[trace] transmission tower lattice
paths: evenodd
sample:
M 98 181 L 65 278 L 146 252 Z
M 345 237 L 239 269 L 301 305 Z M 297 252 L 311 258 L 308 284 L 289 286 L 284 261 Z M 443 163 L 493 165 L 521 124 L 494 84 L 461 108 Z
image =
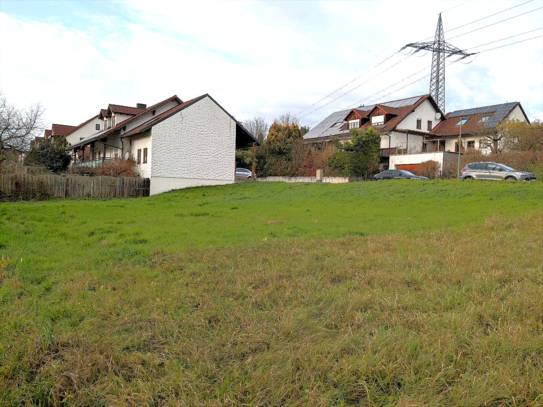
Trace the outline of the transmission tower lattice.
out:
M 432 51 L 432 67 L 430 85 L 430 94 L 434 99 L 441 111 L 445 114 L 445 59 L 449 57 L 456 56 L 461 60 L 473 55 L 475 53 L 468 53 L 452 45 L 445 42 L 441 13 L 440 13 L 433 43 L 427 42 L 411 43 L 404 46 L 400 51 L 409 48 L 413 48 L 415 53 L 423 50 Z

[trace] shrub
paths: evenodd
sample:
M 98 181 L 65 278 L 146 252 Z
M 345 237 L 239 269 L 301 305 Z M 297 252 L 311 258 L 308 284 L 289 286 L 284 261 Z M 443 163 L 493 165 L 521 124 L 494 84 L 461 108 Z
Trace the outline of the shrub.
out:
M 53 142 L 45 140 L 32 148 L 25 158 L 24 164 L 28 166 L 42 166 L 53 172 L 57 173 L 66 171 L 71 161 L 71 156 L 66 151 L 67 142 L 64 137 L 60 139 Z
M 440 164 L 437 162 L 432 160 L 428 160 L 418 165 L 417 170 L 413 171 L 416 175 L 425 176 L 431 179 L 435 179 L 439 174 L 440 168 Z
M 378 172 L 380 142 L 381 140 L 380 133 L 372 127 L 365 129 L 353 129 L 350 131 L 351 139 L 343 144 L 336 143 L 339 150 L 331 155 L 329 161 L 330 168 L 337 170 L 345 175 L 368 178 Z
M 72 173 L 79 174 L 84 174 L 92 176 L 101 176 L 124 177 L 140 177 L 140 175 L 136 162 L 132 160 L 125 160 L 115 159 L 106 161 L 95 167 L 76 166 L 72 167 Z

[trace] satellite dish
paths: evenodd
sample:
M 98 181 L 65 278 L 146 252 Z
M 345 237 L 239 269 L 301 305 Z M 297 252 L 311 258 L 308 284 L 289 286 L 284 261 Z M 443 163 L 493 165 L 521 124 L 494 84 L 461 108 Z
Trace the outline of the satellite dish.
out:
M 440 112 L 436 112 L 435 115 L 435 119 L 437 120 L 441 119 L 441 114 Z

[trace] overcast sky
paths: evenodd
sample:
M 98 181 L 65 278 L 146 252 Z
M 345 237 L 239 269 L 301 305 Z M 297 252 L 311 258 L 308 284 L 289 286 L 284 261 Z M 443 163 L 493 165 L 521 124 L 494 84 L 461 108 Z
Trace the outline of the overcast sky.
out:
M 493 1 L 470 0 L 446 1 L 246 1 L 55 1 L 1 0 L 0 5 L 0 89 L 9 101 L 21 107 L 39 100 L 46 108 L 46 123 L 77 125 L 93 116 L 110 103 L 134 106 L 138 103 L 154 104 L 175 94 L 185 101 L 207 92 L 240 121 L 263 115 L 269 122 L 283 113 L 299 114 L 301 124 L 313 126 L 333 111 L 365 104 L 388 101 L 428 93 L 431 53 L 409 56 L 396 52 L 407 43 L 433 39 L 440 11 L 442 15 L 446 40 L 456 47 L 476 52 L 535 37 L 539 38 L 479 54 L 474 58 L 454 63 L 446 70 L 446 111 L 517 101 L 521 103 L 530 119 L 543 119 L 543 0 Z M 349 82 L 347 86 L 311 108 L 306 108 Z M 475 48 L 510 36 L 514 38 Z

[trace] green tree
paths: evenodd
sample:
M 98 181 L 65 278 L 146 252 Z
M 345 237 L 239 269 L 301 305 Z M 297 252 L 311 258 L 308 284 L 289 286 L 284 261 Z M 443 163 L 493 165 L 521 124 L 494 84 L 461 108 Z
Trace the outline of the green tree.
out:
M 67 142 L 65 138 L 61 138 L 52 142 L 45 140 L 40 143 L 36 146 L 32 148 L 25 158 L 25 165 L 45 166 L 47 169 L 56 173 L 64 171 L 67 169 L 71 161 L 71 156 L 66 153 Z
M 289 121 L 282 116 L 279 120 L 274 121 L 269 131 L 268 136 L 264 142 L 264 149 L 266 153 L 266 173 L 270 175 L 280 175 L 284 176 L 293 174 L 303 162 L 303 156 L 297 153 L 303 148 L 303 135 L 301 129 L 295 121 Z
M 329 165 L 331 169 L 337 170 L 346 175 L 368 178 L 378 172 L 380 141 L 381 140 L 380 133 L 372 127 L 365 129 L 351 129 L 350 133 L 351 139 L 342 144 L 335 140 L 338 150 L 330 156 Z

